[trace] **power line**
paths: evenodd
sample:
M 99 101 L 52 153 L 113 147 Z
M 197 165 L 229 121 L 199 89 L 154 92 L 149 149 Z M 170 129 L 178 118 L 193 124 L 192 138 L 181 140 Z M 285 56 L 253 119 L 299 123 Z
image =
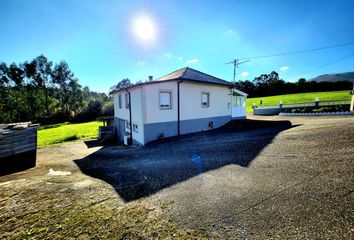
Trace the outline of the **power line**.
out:
M 302 53 L 308 52 L 315 51 L 323 50 L 332 48 L 341 47 L 345 46 L 354 45 L 354 42 L 349 43 L 341 44 L 340 44 L 323 47 L 317 48 L 315 48 L 303 50 L 294 51 L 281 53 L 267 55 L 252 57 L 238 59 L 241 60 L 246 60 L 257 59 L 271 57 L 287 55 L 297 54 Z
M 226 64 L 233 64 L 234 68 L 233 82 L 235 83 L 236 79 L 236 68 L 238 68 L 240 64 L 246 63 L 247 62 L 251 60 L 247 60 L 240 62 L 240 60 L 238 59 L 234 59 L 233 61 L 225 63 Z
M 336 63 L 344 60 L 352 56 L 354 56 L 354 53 L 352 53 L 350 54 L 345 56 L 334 61 L 327 63 L 323 65 L 321 65 L 308 71 L 306 71 L 302 73 L 298 74 L 301 75 L 311 72 L 315 70 L 320 69 L 325 67 Z

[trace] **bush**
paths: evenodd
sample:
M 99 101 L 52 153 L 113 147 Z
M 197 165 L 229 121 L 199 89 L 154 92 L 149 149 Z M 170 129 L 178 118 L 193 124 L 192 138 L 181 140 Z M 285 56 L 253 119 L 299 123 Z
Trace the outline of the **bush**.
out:
M 102 116 L 102 104 L 101 102 L 97 100 L 94 100 L 89 102 L 87 107 L 81 112 L 78 114 L 77 115 L 75 119 L 72 120 L 75 122 L 84 122 L 93 121 L 97 119 L 98 117 Z
M 113 116 L 114 114 L 114 105 L 113 101 L 108 101 L 110 102 L 107 102 L 103 105 L 102 110 L 102 115 L 105 116 Z
M 72 120 L 72 115 L 71 111 L 59 111 L 48 117 L 43 117 L 37 118 L 36 122 L 41 124 L 42 125 L 54 124 L 59 123 L 70 121 Z

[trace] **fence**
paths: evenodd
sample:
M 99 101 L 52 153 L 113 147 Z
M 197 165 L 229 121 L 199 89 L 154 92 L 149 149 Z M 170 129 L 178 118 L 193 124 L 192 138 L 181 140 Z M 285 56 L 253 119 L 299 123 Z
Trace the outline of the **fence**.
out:
M 336 101 L 321 101 L 305 102 L 301 102 L 289 104 L 283 104 L 281 103 L 277 105 L 262 105 L 256 107 L 258 108 L 266 109 L 271 108 L 290 108 L 309 107 L 319 107 L 341 105 L 350 105 L 351 101 L 349 100 L 340 100 Z
M 276 115 L 283 111 L 284 110 L 301 109 L 308 108 L 313 108 L 328 107 L 333 106 L 350 105 L 352 101 L 346 100 L 339 100 L 337 101 L 320 101 L 306 102 L 302 102 L 290 104 L 284 104 L 283 105 L 281 101 L 278 105 L 266 105 L 254 106 L 253 109 L 253 114 L 256 115 Z

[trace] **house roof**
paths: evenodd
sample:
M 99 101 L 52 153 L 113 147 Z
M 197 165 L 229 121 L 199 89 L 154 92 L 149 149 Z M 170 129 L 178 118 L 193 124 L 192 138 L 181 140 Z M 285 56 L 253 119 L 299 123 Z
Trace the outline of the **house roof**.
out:
M 164 81 L 177 80 L 186 80 L 200 82 L 216 84 L 229 86 L 233 86 L 233 84 L 232 83 L 221 79 L 202 72 L 196 70 L 191 68 L 186 67 L 181 69 L 180 69 L 166 75 L 155 80 L 153 81 L 156 82 Z
M 199 82 L 204 83 L 214 84 L 221 85 L 229 87 L 233 87 L 232 83 L 213 76 L 188 67 L 185 67 L 170 73 L 164 76 L 152 81 L 135 84 L 126 88 L 128 89 L 143 85 L 156 84 L 163 82 L 182 80 Z M 247 96 L 247 94 L 237 90 L 241 96 L 242 95 Z M 111 93 L 113 93 L 123 90 L 121 89 L 119 90 L 115 90 Z

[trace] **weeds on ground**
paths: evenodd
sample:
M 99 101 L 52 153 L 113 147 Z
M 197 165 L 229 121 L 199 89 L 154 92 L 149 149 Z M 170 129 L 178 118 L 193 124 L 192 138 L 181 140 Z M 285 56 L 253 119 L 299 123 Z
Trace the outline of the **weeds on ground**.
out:
M 3 239 L 177 239 L 205 239 L 202 232 L 198 230 L 182 229 L 177 226 L 164 212 L 171 202 L 161 202 L 155 205 L 142 200 L 120 206 L 110 206 L 107 204 L 93 204 L 85 205 L 84 200 L 77 199 L 66 199 L 58 194 L 40 193 L 33 197 L 34 192 L 29 193 L 30 199 L 24 199 L 17 195 L 11 195 L 8 190 L 6 196 L 0 193 L 0 198 L 6 200 L 0 203 L 0 207 L 10 203 L 12 197 L 18 198 L 19 197 L 27 202 L 19 208 L 25 208 L 18 211 L 8 211 L 0 215 L 0 238 Z M 29 207 L 36 205 L 36 208 Z

